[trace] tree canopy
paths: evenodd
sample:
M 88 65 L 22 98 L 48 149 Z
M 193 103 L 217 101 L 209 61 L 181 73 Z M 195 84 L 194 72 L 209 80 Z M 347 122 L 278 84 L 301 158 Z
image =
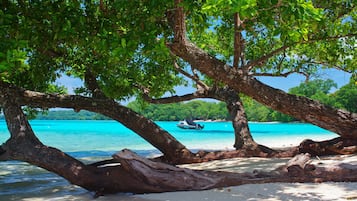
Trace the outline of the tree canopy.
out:
M 138 86 L 144 86 L 149 88 L 153 96 L 160 96 L 167 91 L 172 91 L 172 87 L 181 83 L 181 79 L 172 67 L 172 60 L 169 52 L 165 45 L 165 41 L 172 33 L 168 32 L 164 14 L 171 4 L 155 2 L 147 5 L 140 1 L 133 1 L 112 3 L 100 1 L 76 1 L 40 2 L 22 1 L 16 2 L 4 0 L 1 4 L 1 42 L 0 67 L 1 79 L 32 90 L 44 91 L 48 84 L 52 83 L 63 73 L 72 76 L 85 79 L 85 72 L 89 69 L 95 76 L 105 94 L 117 99 L 125 99 L 139 92 Z M 88 87 L 76 91 L 83 93 L 89 93 Z
M 114 3 L 102 1 L 74 1 L 54 2 L 2 1 L 1 6 L 1 38 L 0 71 L 2 80 L 15 83 L 26 88 L 43 91 L 63 73 L 84 79 L 86 69 L 90 69 L 104 92 L 114 98 L 123 99 L 141 93 L 140 86 L 149 89 L 152 97 L 159 97 L 166 91 L 173 92 L 173 86 L 185 83 L 173 67 L 173 58 L 165 44 L 173 39 L 172 23 L 168 19 L 172 13 L 173 2 L 118 1 Z M 343 1 L 328 3 L 321 1 L 273 1 L 261 2 L 252 0 L 242 1 L 213 1 L 183 1 L 182 4 L 187 12 L 187 31 L 189 38 L 204 50 L 217 57 L 232 64 L 234 57 L 241 58 L 239 64 L 254 75 L 286 76 L 292 73 L 301 73 L 307 76 L 319 69 L 332 67 L 356 74 L 355 42 L 354 38 L 356 26 L 356 11 L 352 1 Z M 239 57 L 233 55 L 237 54 L 234 33 L 240 36 L 244 50 Z M 83 89 L 76 92 L 88 93 L 88 89 Z M 234 21 L 234 15 L 239 18 Z

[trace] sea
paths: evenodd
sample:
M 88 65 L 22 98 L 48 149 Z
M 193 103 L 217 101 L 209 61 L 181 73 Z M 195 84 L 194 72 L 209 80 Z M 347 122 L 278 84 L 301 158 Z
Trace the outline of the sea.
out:
M 123 149 L 130 149 L 142 156 L 147 157 L 151 157 L 161 155 L 161 153 L 135 133 L 116 121 L 104 120 L 32 120 L 30 123 L 36 135 L 45 145 L 55 147 L 84 162 L 89 163 L 105 159 L 110 159 L 112 154 Z M 82 200 L 77 198 L 90 197 L 91 193 L 77 186 L 69 184 L 66 180 L 57 175 L 42 169 L 23 162 L 15 161 L 0 161 L 0 201 L 5 200 Z M 276 122 L 266 123 L 250 122 L 249 125 L 252 135 L 257 143 L 273 147 L 287 147 L 297 145 L 305 139 L 320 140 L 327 140 L 338 136 L 331 132 L 310 124 L 302 123 L 282 123 Z M 158 121 L 157 124 L 167 131 L 188 148 L 194 152 L 201 149 L 210 150 L 228 150 L 233 149 L 234 137 L 233 127 L 231 122 L 199 122 L 204 125 L 204 130 L 187 130 L 176 127 L 178 122 L 172 122 Z M 0 144 L 6 142 L 10 135 L 7 129 L 5 121 L 0 120 Z

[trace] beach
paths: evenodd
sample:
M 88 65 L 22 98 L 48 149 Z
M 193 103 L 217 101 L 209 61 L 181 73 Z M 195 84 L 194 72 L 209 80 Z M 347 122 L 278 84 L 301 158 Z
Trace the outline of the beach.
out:
M 185 200 L 200 201 L 227 201 L 248 200 L 253 201 L 264 200 L 268 201 L 307 200 L 311 201 L 318 200 L 357 200 L 357 182 L 327 182 L 323 183 L 279 183 L 251 184 L 201 191 L 194 191 L 172 192 L 132 195 L 134 194 L 120 194 L 108 195 L 94 199 L 92 193 L 83 191 L 77 192 L 81 191 L 72 185 L 72 195 L 70 190 L 67 195 L 59 195 L 57 196 L 53 194 L 36 196 L 18 199 L 18 200 L 31 201 L 57 200 L 58 201 L 71 200 L 75 201 L 84 200 L 89 200 L 108 201 L 113 200 L 128 201 L 132 200 L 137 201 L 181 201 Z M 217 171 L 246 172 L 251 172 L 254 170 L 259 170 L 270 171 L 286 163 L 288 159 L 275 159 L 253 158 L 238 158 L 234 159 L 228 159 L 208 162 L 199 164 L 181 165 L 181 167 L 196 169 L 201 169 Z M 357 155 L 351 156 L 340 156 L 313 158 L 312 164 L 329 165 L 333 164 L 337 162 L 342 163 L 348 163 L 357 167 Z
M 94 199 L 93 193 L 68 183 L 65 179 L 47 171 L 21 162 L 8 161 L 0 163 L 0 200 L 106 200 L 131 200 L 146 201 L 205 200 L 307 200 L 357 200 L 357 183 L 350 183 L 346 182 L 336 183 L 331 182 L 315 184 L 285 183 L 252 184 L 202 191 L 172 192 L 165 193 L 136 195 L 123 193 L 101 197 Z M 147 143 L 129 130 L 113 121 L 32 121 L 31 123 L 36 133 L 45 144 L 57 147 L 74 157 L 86 163 L 97 161 L 110 158 L 113 153 L 124 148 L 129 148 L 144 157 L 152 157 L 161 154 Z M 337 135 L 308 124 L 288 124 L 278 123 L 270 124 L 252 123 L 251 127 L 252 135 L 258 142 L 268 146 L 286 148 L 293 145 L 297 145 L 303 139 L 309 138 L 315 140 L 330 139 Z M 205 124 L 205 129 L 198 132 L 182 130 L 177 128 L 175 122 L 157 122 L 161 126 L 167 130 L 187 146 L 194 151 L 200 149 L 217 150 L 232 149 L 234 137 L 231 122 L 214 122 Z M 236 158 L 197 164 L 181 165 L 185 168 L 210 170 L 215 171 L 250 172 L 254 170 L 269 171 L 285 164 L 289 159 L 243 158 Z M 357 156 L 339 156 L 327 158 L 314 158 L 314 162 L 326 165 L 336 161 L 348 163 L 357 167 Z M 5 125 L 0 123 L 0 143 L 5 142 L 7 133 Z
M 294 200 L 357 200 L 357 182 L 327 182 L 325 183 L 278 183 L 256 184 L 251 184 L 201 191 L 177 192 L 129 196 L 129 198 L 123 198 L 123 200 L 133 198 L 133 200 L 141 200 L 178 201 L 186 200 L 201 201 L 218 201 L 223 200 L 227 201 L 248 200 L 268 200 L 266 201 Z M 245 172 L 253 172 L 253 170 L 269 171 L 273 170 L 286 163 L 290 159 L 275 159 L 253 158 L 238 158 L 234 159 L 229 159 L 214 161 L 198 164 L 182 165 L 181 167 L 196 169 L 200 169 L 216 171 Z M 337 162 L 353 164 L 357 167 L 357 155 L 353 156 L 339 156 L 316 158 L 313 159 L 312 164 L 330 165 Z M 107 198 L 103 198 L 103 200 L 110 200 L 111 196 Z

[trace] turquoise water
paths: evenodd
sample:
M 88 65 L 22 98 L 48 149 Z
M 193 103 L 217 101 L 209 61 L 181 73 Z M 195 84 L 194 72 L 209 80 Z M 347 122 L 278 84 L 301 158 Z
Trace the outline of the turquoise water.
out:
M 110 157 L 115 152 L 125 148 L 131 149 L 144 156 L 151 156 L 160 154 L 157 150 L 137 135 L 122 125 L 114 121 L 98 121 L 34 120 L 30 122 L 34 131 L 41 141 L 46 145 L 56 147 L 83 161 L 91 162 Z M 71 198 L 67 195 L 83 197 L 90 197 L 89 193 L 82 189 L 73 185 L 70 185 L 67 181 L 56 175 L 36 167 L 34 167 L 22 162 L 8 161 L 4 162 L 0 162 L 0 200 L 35 200 L 67 200 Z M 323 140 L 335 137 L 338 135 L 312 125 L 296 123 L 291 124 L 281 123 L 250 123 L 250 129 L 255 140 L 259 143 L 275 147 L 281 147 L 285 146 L 296 145 L 304 139 Z M 185 130 L 181 129 L 176 126 L 177 122 L 156 122 L 191 150 L 201 149 L 231 149 L 234 142 L 233 128 L 230 122 L 207 122 L 202 123 L 206 127 L 202 130 Z M 4 143 L 9 137 L 5 121 L 0 121 L 0 143 Z
M 118 151 L 125 148 L 137 150 L 151 150 L 155 148 L 126 127 L 115 121 L 108 121 L 54 120 L 34 120 L 29 123 L 40 140 L 46 145 L 56 147 L 66 152 L 101 151 Z M 259 143 L 275 147 L 295 145 L 304 139 L 309 138 L 315 140 L 320 140 L 329 139 L 337 136 L 335 134 L 310 124 L 292 123 L 250 123 L 250 130 L 255 140 Z M 181 129 L 176 126 L 177 122 L 155 122 L 160 126 L 166 130 L 190 149 L 219 149 L 232 148 L 234 141 L 234 136 L 231 122 L 206 122 L 202 123 L 206 127 L 202 130 L 189 130 Z M 0 143 L 5 142 L 9 137 L 5 121 L 0 121 Z
M 155 148 L 126 127 L 115 121 L 105 121 L 45 120 L 34 120 L 30 122 L 35 133 L 44 144 L 56 147 L 66 152 L 101 151 L 118 151 L 125 148 L 137 150 L 152 150 Z M 293 123 L 289 124 L 285 123 L 250 123 L 250 129 L 255 140 L 259 143 L 275 147 L 295 145 L 307 138 L 318 140 L 328 139 L 336 136 L 335 134 L 310 124 Z M 234 136 L 231 122 L 206 122 L 202 123 L 206 127 L 202 130 L 189 130 L 181 129 L 176 126 L 177 122 L 155 122 L 160 126 L 166 130 L 190 149 L 223 149 L 232 148 L 234 141 Z M 0 143 L 5 142 L 9 137 L 5 121 L 0 121 Z

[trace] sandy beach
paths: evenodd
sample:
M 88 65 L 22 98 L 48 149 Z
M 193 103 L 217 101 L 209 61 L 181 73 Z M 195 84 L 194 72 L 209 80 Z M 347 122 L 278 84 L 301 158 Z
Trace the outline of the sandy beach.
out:
M 278 183 L 256 184 L 251 184 L 201 191 L 191 191 L 177 192 L 159 193 L 135 195 L 129 194 L 121 194 L 109 195 L 95 199 L 92 193 L 86 192 L 78 195 L 67 195 L 59 197 L 36 197 L 21 199 L 24 200 L 38 201 L 47 200 L 92 200 L 105 201 L 114 200 L 127 201 L 131 200 L 138 201 L 190 201 L 228 201 L 247 200 L 251 201 L 260 200 L 272 201 L 301 200 L 307 200 L 311 201 L 316 200 L 357 200 L 357 182 L 327 182 L 325 183 Z M 181 167 L 196 169 L 201 169 L 219 171 L 244 172 L 251 172 L 254 170 L 259 170 L 270 171 L 286 163 L 289 159 L 275 159 L 253 158 L 237 158 L 231 159 L 221 160 L 198 164 L 181 165 Z M 318 164 L 323 166 L 327 166 L 336 163 L 349 163 L 357 167 L 357 154 L 350 156 L 338 156 L 317 158 L 313 158 L 312 164 Z
M 139 200 L 182 201 L 182 200 L 203 201 L 217 201 L 224 200 L 228 201 L 247 200 L 268 200 L 266 201 L 294 200 L 357 200 L 357 182 L 342 182 L 338 183 L 334 182 L 328 182 L 319 184 L 309 183 L 279 183 L 257 184 L 251 184 L 204 191 L 166 193 L 142 195 L 136 195 L 132 196 L 128 199 Z M 289 159 L 275 159 L 253 158 L 239 158 L 235 159 L 228 159 L 198 164 L 182 165 L 181 167 L 196 169 L 215 170 L 237 172 L 251 172 L 254 170 L 260 170 L 269 171 L 275 169 L 280 166 L 285 164 Z M 316 158 L 313 159 L 312 164 L 318 164 L 325 166 L 331 165 L 335 163 L 349 163 L 355 165 L 357 169 L 357 155 L 353 156 L 340 156 Z M 109 197 L 102 200 L 110 199 Z M 127 198 L 122 199 L 126 200 Z

